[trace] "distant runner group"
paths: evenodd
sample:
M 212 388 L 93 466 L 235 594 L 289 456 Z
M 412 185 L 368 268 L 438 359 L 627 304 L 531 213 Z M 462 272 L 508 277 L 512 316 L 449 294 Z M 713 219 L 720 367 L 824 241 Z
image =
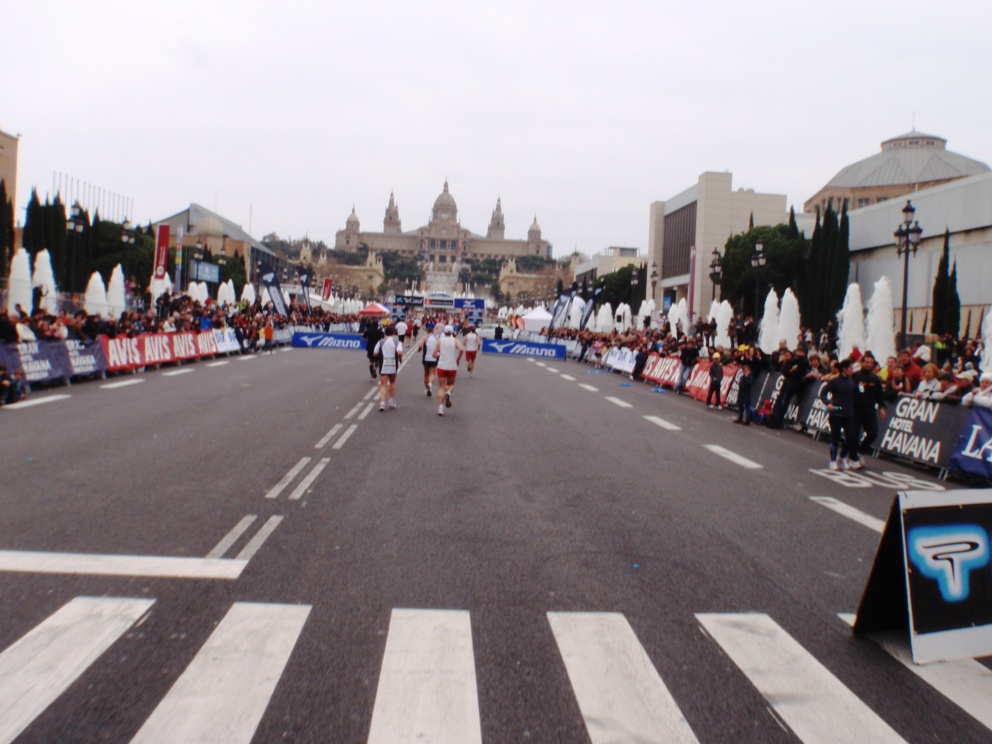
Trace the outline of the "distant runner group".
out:
M 453 406 L 452 395 L 459 366 L 464 355 L 469 376 L 473 375 L 477 356 L 481 346 L 481 341 L 473 325 L 464 329 L 464 342 L 458 338 L 452 325 L 444 325 L 437 329 L 435 322 L 427 322 L 424 327 L 426 333 L 417 341 L 418 327 L 414 326 L 415 353 L 420 352 L 423 368 L 423 380 L 426 397 L 433 397 L 433 382 L 437 379 L 438 416 L 445 416 L 445 408 L 449 409 Z M 404 357 L 404 343 L 408 329 L 406 322 L 401 321 L 395 324 L 388 324 L 383 328 L 376 324 L 370 324 L 363 335 L 366 342 L 370 377 L 379 380 L 379 411 L 397 408 L 395 399 L 397 376 Z

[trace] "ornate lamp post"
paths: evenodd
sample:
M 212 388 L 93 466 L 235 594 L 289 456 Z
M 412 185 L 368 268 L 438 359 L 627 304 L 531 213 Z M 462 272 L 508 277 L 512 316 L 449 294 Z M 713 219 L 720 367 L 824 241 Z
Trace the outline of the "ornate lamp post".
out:
M 659 280 L 659 275 L 657 266 L 656 262 L 652 262 L 650 275 L 650 279 L 652 292 L 652 299 L 656 298 L 655 297 L 655 293 L 657 284 Z
M 709 265 L 710 272 L 709 277 L 712 283 L 712 295 L 711 300 L 715 300 L 715 294 L 716 286 L 721 283 L 722 273 L 722 264 L 719 252 L 717 248 L 714 248 L 713 253 L 713 258 Z
M 632 317 L 635 312 L 634 304 L 635 304 L 637 297 L 637 293 L 639 281 L 639 269 L 635 266 L 633 269 L 631 276 L 631 286 L 630 299 L 631 311 Z
M 753 253 L 750 260 L 755 276 L 755 292 L 754 315 L 756 321 L 759 313 L 759 297 L 760 275 L 766 263 L 766 256 L 764 253 L 764 248 L 763 241 L 759 238 L 755 244 Z
M 914 219 L 915 209 L 909 199 L 902 210 L 903 222 L 894 233 L 897 243 L 897 256 L 903 257 L 904 267 L 902 294 L 901 329 L 900 346 L 905 347 L 907 343 L 907 315 L 908 293 L 908 272 L 910 252 L 915 255 L 918 249 L 923 230 Z
M 131 279 L 129 271 L 129 260 L 131 249 L 135 242 L 135 238 L 133 233 L 130 228 L 130 222 L 126 217 L 122 224 L 121 240 L 122 246 L 125 252 L 125 260 L 124 264 L 125 282 L 126 298 L 130 295 L 131 289 Z

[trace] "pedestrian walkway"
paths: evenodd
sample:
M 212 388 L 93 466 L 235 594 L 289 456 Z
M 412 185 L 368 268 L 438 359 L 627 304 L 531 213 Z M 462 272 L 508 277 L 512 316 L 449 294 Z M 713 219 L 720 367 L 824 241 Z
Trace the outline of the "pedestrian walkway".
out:
M 235 602 L 184 669 L 175 669 L 175 679 L 131 741 L 152 744 L 206 741 L 251 742 L 311 614 L 310 606 Z M 488 694 L 477 686 L 470 612 L 457 610 L 394 609 L 390 616 L 367 741 L 374 743 L 430 742 L 470 744 L 483 742 L 478 702 Z M 575 701 L 591 742 L 700 742 L 627 619 L 618 612 L 548 612 L 546 619 L 571 690 L 560 694 Z M 883 743 L 904 741 L 895 730 L 766 613 L 707 613 L 695 615 L 700 628 L 766 701 L 771 722 L 786 726 L 801 742 L 867 741 Z M 76 597 L 0 653 L 0 742 L 13 742 L 42 712 L 59 705 L 59 697 L 123 636 L 142 623 L 157 601 L 148 598 Z M 976 661 L 955 666 L 953 685 L 942 675 L 921 675 L 922 680 L 969 712 L 980 711 L 982 699 L 992 706 L 992 671 Z M 915 676 L 901 666 L 890 669 L 894 689 L 907 684 L 899 675 Z M 986 727 L 992 720 L 975 716 Z

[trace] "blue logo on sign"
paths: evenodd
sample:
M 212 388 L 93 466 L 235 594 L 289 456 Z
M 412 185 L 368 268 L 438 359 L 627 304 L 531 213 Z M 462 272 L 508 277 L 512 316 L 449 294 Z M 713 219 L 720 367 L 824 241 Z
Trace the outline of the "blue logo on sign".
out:
M 983 528 L 973 525 L 953 525 L 944 527 L 923 527 L 911 529 L 907 534 L 909 558 L 922 574 L 937 581 L 943 599 L 947 602 L 957 602 L 967 599 L 970 591 L 969 578 L 971 571 L 981 568 L 989 563 L 988 536 Z

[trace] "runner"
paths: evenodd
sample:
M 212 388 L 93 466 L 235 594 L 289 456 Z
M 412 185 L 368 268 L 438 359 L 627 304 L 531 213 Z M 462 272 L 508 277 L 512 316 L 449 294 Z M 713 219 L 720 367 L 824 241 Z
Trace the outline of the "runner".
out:
M 472 377 L 474 368 L 475 360 L 479 349 L 480 343 L 479 337 L 476 333 L 475 327 L 470 325 L 466 330 L 464 341 L 465 355 L 469 376 Z
M 438 362 L 434 355 L 438 340 L 434 332 L 435 324 L 432 322 L 428 322 L 425 327 L 425 335 L 416 348 L 421 351 L 424 371 L 424 381 L 426 397 L 432 397 L 432 384 L 435 378 Z
M 377 344 L 384 336 L 378 322 L 370 319 L 362 338 L 366 341 L 366 348 L 369 365 L 369 369 L 372 381 L 376 379 L 376 368 L 375 349 Z
M 457 368 L 464 352 L 464 348 L 459 340 L 453 336 L 454 330 L 451 325 L 445 325 L 444 330 L 444 335 L 438 340 L 436 349 L 433 353 L 438 362 L 437 375 L 439 382 L 439 403 L 438 415 L 443 417 L 445 407 L 452 407 L 451 395 L 457 372 Z
M 379 361 L 380 400 L 379 411 L 386 411 L 388 391 L 388 406 L 391 410 L 396 408 L 395 398 L 396 382 L 399 364 L 403 361 L 403 347 L 397 337 L 397 328 L 391 324 L 385 328 L 385 337 L 378 341 L 374 350 L 374 355 Z
M 404 320 L 400 320 L 396 325 L 396 331 L 401 345 L 405 340 L 408 329 L 408 325 Z

